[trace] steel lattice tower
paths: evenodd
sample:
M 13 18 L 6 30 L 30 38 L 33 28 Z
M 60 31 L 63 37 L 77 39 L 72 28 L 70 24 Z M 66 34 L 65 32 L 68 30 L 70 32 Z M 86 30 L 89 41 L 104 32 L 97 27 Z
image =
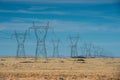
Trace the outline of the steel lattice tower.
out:
M 38 56 L 40 55 L 47 59 L 47 54 L 45 42 L 46 37 L 49 26 L 49 21 L 46 26 L 36 26 L 34 22 L 33 21 L 33 26 L 29 28 L 32 29 L 33 29 L 37 40 L 37 43 L 35 57 L 37 61 Z
M 16 57 L 25 57 L 25 53 L 24 44 L 26 39 L 27 31 L 24 32 L 26 33 L 17 33 L 15 30 L 15 36 L 18 44 L 17 48 L 17 52 Z
M 70 44 L 71 48 L 71 57 L 77 57 L 78 55 L 77 46 L 79 38 L 79 36 L 71 36 L 69 37 L 70 41 L 71 45 Z
M 87 43 L 85 44 L 86 48 L 86 57 L 92 57 L 92 44 L 91 43 Z
M 53 46 L 53 57 L 59 57 L 59 46 L 60 40 L 59 39 L 57 40 L 52 40 Z

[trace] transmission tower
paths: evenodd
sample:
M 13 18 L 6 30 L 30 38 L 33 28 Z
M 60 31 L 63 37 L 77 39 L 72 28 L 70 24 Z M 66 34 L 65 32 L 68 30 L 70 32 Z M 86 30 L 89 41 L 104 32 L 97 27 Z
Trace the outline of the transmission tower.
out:
M 91 50 L 91 57 L 94 58 L 96 57 L 95 49 L 95 45 L 93 44 L 92 43 Z
M 98 56 L 101 57 L 105 57 L 105 55 L 103 53 L 104 49 L 100 47 L 99 48 L 99 52 Z
M 83 54 L 84 52 L 84 57 L 87 57 L 88 54 L 87 49 L 87 43 L 84 43 L 83 46 L 83 52 L 84 50 Z
M 77 57 L 78 56 L 77 47 L 78 42 L 79 38 L 79 36 L 71 36 L 69 37 L 70 41 L 71 45 L 70 44 L 71 48 L 71 57 Z
M 59 46 L 60 40 L 59 39 L 57 40 L 52 40 L 53 46 L 53 57 L 59 57 Z
M 47 54 L 45 42 L 46 37 L 49 26 L 49 21 L 46 26 L 36 26 L 34 22 L 33 21 L 33 26 L 28 29 L 33 29 L 37 40 L 37 44 L 35 56 L 35 57 L 37 61 L 38 56 L 40 55 L 46 58 L 47 61 Z
M 86 48 L 87 52 L 87 56 L 85 57 L 92 57 L 92 44 L 90 43 L 87 44 L 87 50 Z
M 15 34 L 14 34 L 16 38 L 18 44 L 17 48 L 17 52 L 16 57 L 25 57 L 25 53 L 24 44 L 26 39 L 27 31 L 24 32 L 26 33 L 17 33 L 15 30 Z

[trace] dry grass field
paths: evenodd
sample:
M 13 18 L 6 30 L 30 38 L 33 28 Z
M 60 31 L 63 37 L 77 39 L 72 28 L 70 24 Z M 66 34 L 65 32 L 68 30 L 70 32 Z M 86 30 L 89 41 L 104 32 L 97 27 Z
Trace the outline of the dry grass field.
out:
M 48 63 L 44 62 L 44 59 L 40 58 L 35 63 L 34 58 L 16 58 L 18 59 L 11 57 L 8 58 L 2 57 L 0 59 L 0 80 L 120 80 L 120 58 L 95 58 L 81 59 L 63 58 L 48 58 Z

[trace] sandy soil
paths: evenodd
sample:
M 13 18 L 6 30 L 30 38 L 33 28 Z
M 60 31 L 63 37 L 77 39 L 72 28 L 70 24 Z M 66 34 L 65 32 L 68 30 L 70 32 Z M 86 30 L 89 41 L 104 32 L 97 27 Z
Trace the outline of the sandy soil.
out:
M 48 62 L 45 62 L 45 59 L 39 58 L 36 63 L 34 58 L 20 58 L 6 57 L 1 57 L 0 60 L 0 80 L 120 80 L 120 58 L 95 58 L 81 59 L 63 58 L 48 58 Z

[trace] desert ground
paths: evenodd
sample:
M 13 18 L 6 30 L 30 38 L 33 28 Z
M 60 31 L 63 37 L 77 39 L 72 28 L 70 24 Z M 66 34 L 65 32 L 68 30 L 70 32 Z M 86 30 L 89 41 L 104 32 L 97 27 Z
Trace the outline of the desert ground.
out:
M 48 58 L 46 63 L 44 58 L 38 58 L 36 62 L 34 58 L 24 58 L 6 57 L 0 57 L 0 80 L 120 80 L 120 58 L 78 58 L 80 59 L 76 58 Z

